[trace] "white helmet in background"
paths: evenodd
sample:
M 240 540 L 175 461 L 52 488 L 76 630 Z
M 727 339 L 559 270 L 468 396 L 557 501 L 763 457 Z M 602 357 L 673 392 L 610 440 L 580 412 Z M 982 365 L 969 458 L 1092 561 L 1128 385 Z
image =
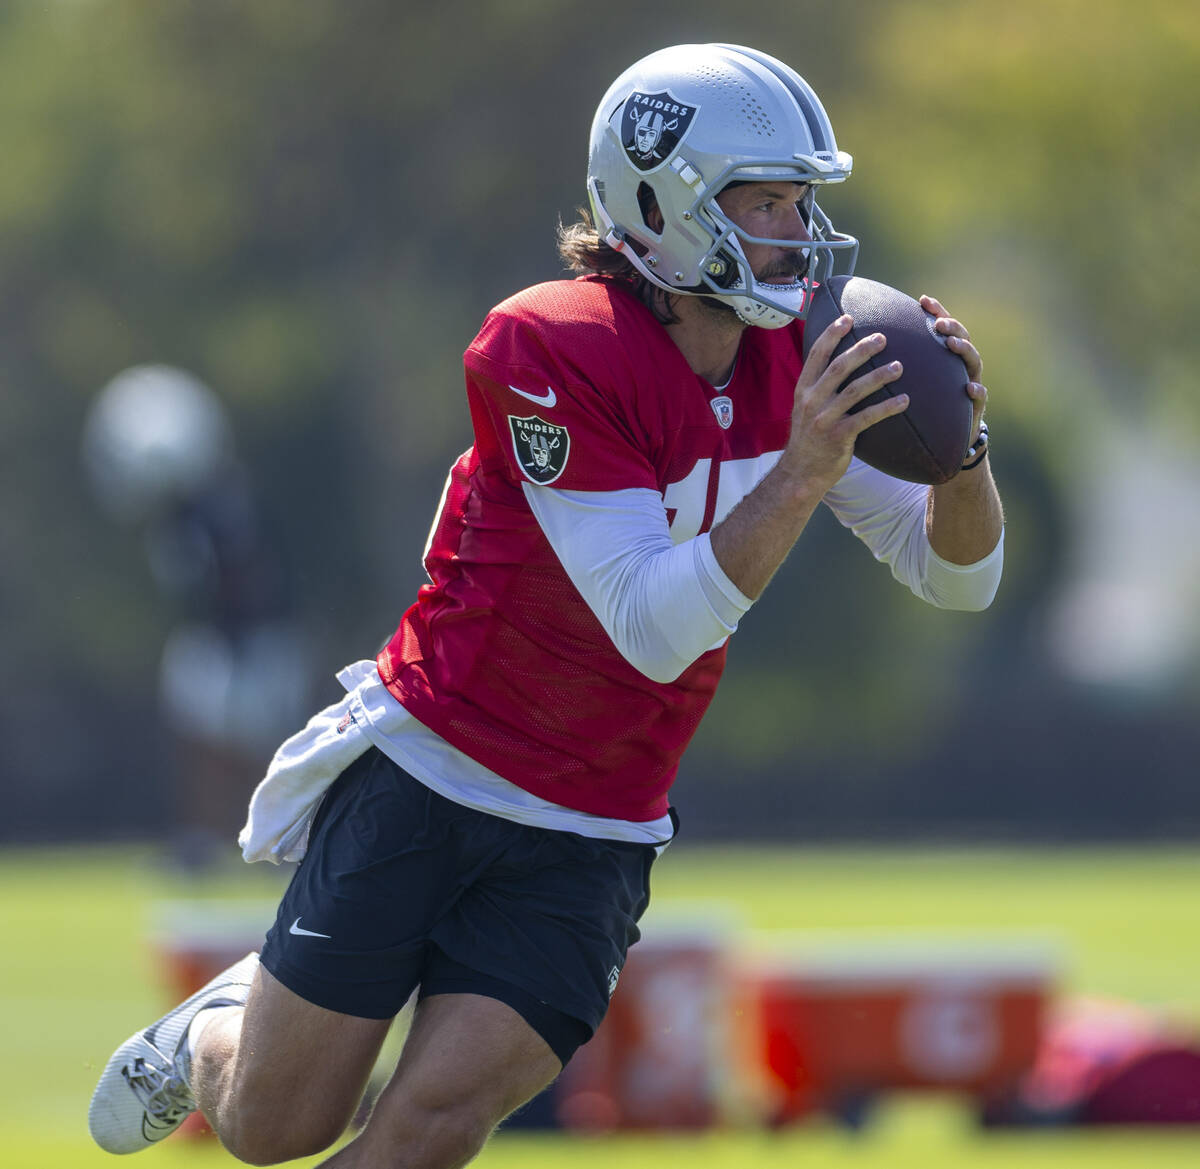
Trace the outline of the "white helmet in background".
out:
M 225 409 L 213 391 L 193 375 L 168 365 L 139 365 L 118 374 L 99 393 L 86 419 L 82 441 L 82 456 L 87 475 L 102 505 L 115 519 L 132 523 L 146 518 L 162 501 L 196 491 L 229 466 L 233 456 L 233 437 Z
M 600 236 L 652 283 L 671 292 L 714 297 L 729 305 L 745 323 L 774 329 L 806 315 L 812 288 L 833 273 L 834 252 L 846 251 L 851 273 L 859 244 L 853 237 L 838 233 L 812 197 L 809 218 L 810 240 L 767 240 L 745 234 L 732 223 L 715 200 L 729 183 L 779 180 L 816 186 L 844 181 L 851 174 L 852 158 L 837 148 L 829 118 L 812 88 L 792 69 L 767 54 L 731 44 L 679 45 L 650 54 L 624 72 L 610 88 L 598 107 L 591 130 L 588 187 L 593 219 Z M 741 241 L 797 248 L 809 258 L 807 274 L 790 284 L 757 283 L 745 256 Z M 644 214 L 651 193 L 664 219 L 661 232 L 651 229 Z

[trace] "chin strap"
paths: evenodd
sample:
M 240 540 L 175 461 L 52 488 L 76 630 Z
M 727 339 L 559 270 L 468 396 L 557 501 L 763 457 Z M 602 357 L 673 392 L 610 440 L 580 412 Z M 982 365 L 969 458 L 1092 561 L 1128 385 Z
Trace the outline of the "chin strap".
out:
M 728 303 L 742 321 L 751 326 L 771 329 L 780 328 L 803 316 L 809 294 L 809 286 L 807 280 L 798 280 L 788 285 L 764 285 L 756 280 L 737 236 L 730 235 L 723 243 L 731 254 L 740 277 L 727 288 L 712 288 L 710 294 Z

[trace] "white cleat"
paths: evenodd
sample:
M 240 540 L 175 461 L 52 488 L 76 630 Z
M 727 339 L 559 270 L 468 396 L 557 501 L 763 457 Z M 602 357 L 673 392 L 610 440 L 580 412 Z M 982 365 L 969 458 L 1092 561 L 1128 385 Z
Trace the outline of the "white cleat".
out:
M 93 1094 L 89 1110 L 89 1130 L 96 1143 L 107 1152 L 125 1154 L 144 1150 L 171 1134 L 198 1106 L 177 1060 L 190 1023 L 202 1008 L 245 1004 L 258 962 L 258 953 L 252 953 L 216 977 L 179 1006 L 153 1024 L 131 1036 L 110 1058 Z

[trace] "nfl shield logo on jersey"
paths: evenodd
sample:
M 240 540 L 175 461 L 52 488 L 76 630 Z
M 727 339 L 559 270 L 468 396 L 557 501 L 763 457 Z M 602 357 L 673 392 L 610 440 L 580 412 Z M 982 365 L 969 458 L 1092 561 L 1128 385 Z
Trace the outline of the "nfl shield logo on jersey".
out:
M 650 94 L 635 91 L 627 99 L 621 108 L 618 133 L 630 161 L 639 171 L 648 172 L 658 169 L 673 154 L 692 123 L 697 107 L 679 102 L 666 91 Z
M 733 403 L 730 397 L 723 395 L 710 400 L 710 405 L 719 424 L 722 429 L 729 429 L 732 423 L 733 413 Z
M 566 465 L 570 443 L 567 428 L 546 422 L 537 416 L 517 417 L 508 415 L 516 459 L 526 477 L 540 485 L 551 483 L 561 475 Z

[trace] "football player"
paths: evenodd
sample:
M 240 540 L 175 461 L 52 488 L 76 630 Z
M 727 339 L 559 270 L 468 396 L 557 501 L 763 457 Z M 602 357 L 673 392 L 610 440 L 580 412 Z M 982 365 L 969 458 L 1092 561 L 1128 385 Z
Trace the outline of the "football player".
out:
M 666 48 L 634 64 L 604 95 L 591 128 L 587 217 L 560 233 L 561 253 L 578 276 L 524 289 L 492 311 L 464 356 L 473 443 L 451 469 L 424 556 L 429 578 L 377 660 L 358 661 L 338 675 L 348 695 L 281 747 L 254 796 L 240 840 L 245 858 L 300 861 L 263 946 L 115 1052 L 92 1098 L 91 1131 L 103 1148 L 129 1153 L 162 1139 L 197 1105 L 234 1155 L 258 1164 L 311 1154 L 336 1141 L 353 1116 L 391 1020 L 415 991 L 419 995 L 399 1065 L 361 1132 L 325 1164 L 457 1166 L 471 1159 L 501 1119 L 547 1085 L 600 1023 L 648 901 L 649 869 L 676 832 L 670 785 L 721 676 L 728 639 L 823 502 L 915 594 L 936 606 L 974 611 L 990 604 L 1002 570 L 1002 516 L 981 436 L 960 475 L 933 489 L 892 479 L 852 458 L 855 436 L 908 404 L 902 395 L 850 415 L 849 409 L 900 374 L 891 364 L 843 381 L 884 345 L 877 335 L 830 359 L 850 322 L 835 320 L 801 360 L 803 322 L 814 285 L 857 249 L 818 206 L 823 186 L 846 181 L 852 169 L 813 90 L 790 67 L 752 48 L 710 43 Z M 924 306 L 969 369 L 977 435 L 985 402 L 979 355 L 962 325 L 929 299 Z

